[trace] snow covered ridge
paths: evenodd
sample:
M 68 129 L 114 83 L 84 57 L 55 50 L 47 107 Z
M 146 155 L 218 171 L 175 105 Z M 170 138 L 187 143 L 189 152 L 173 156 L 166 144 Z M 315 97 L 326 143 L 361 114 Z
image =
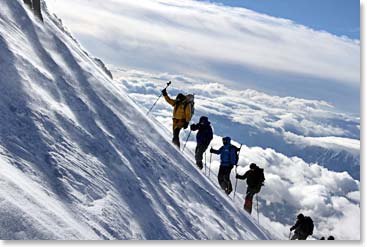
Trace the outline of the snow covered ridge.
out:
M 332 105 L 324 101 L 310 100 L 291 97 L 283 97 L 273 96 L 253 90 L 235 90 L 218 83 L 208 83 L 197 79 L 177 75 L 157 74 L 113 68 L 112 70 L 116 78 L 136 101 L 149 108 L 165 81 L 170 80 L 174 82 L 170 88 L 170 93 L 174 95 L 181 91 L 195 94 L 196 102 L 196 118 L 202 114 L 209 115 L 218 135 L 230 135 L 238 141 L 249 146 L 258 146 L 264 148 L 271 148 L 290 157 L 297 156 L 309 163 L 317 163 L 331 170 L 340 172 L 346 171 L 356 179 L 360 178 L 360 143 L 359 139 L 360 133 L 360 118 L 335 111 Z M 170 122 L 171 113 L 167 104 L 161 100 L 153 113 L 162 120 Z
M 57 20 L 44 9 L 44 24 L 39 23 L 24 6 L 21 0 L 0 0 L 0 172 L 0 239 L 246 239 L 278 239 L 270 228 L 265 229 L 257 225 L 254 219 L 245 214 L 242 209 L 225 195 L 172 146 L 169 133 L 156 120 L 145 118 L 145 112 L 132 101 L 124 90 L 119 89 L 69 35 L 64 32 Z

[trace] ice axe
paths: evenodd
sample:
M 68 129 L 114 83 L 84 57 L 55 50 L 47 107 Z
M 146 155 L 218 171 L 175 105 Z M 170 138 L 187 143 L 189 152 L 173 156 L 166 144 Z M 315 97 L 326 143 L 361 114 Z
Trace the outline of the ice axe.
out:
M 157 99 L 146 114 L 148 117 L 149 114 L 152 110 L 160 98 L 161 98 L 163 94 L 161 91 L 161 93 Z M 166 86 L 162 91 L 166 89 L 170 86 L 171 82 L 172 81 L 169 81 Z

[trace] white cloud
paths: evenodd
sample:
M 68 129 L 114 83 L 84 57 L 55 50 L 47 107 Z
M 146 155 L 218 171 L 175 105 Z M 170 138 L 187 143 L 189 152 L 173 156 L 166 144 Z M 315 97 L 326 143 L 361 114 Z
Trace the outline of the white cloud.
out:
M 144 93 L 138 93 L 143 89 L 145 84 L 149 84 L 149 91 L 159 96 L 159 89 L 165 82 L 166 78 L 173 78 L 174 83 L 168 90 L 171 95 L 182 91 L 186 93 L 193 92 L 196 96 L 196 110 L 200 112 L 195 116 L 194 121 L 202 114 L 207 114 L 210 120 L 217 116 L 230 117 L 233 122 L 255 126 L 260 129 L 281 135 L 295 146 L 302 146 L 317 145 L 332 150 L 344 150 L 353 154 L 359 156 L 359 140 L 350 138 L 357 129 L 351 130 L 344 127 L 344 121 L 353 126 L 360 120 L 345 114 L 336 113 L 331 105 L 323 101 L 306 100 L 298 98 L 273 96 L 252 90 L 232 90 L 225 86 L 217 83 L 203 83 L 195 84 L 193 79 L 187 77 L 183 78 L 176 75 L 160 75 L 144 72 L 123 70 L 119 72 L 115 71 L 115 76 L 123 78 L 123 84 L 135 100 L 148 108 L 154 101 L 156 97 L 151 98 L 148 103 Z M 338 239 L 359 239 L 360 209 L 359 205 L 360 191 L 358 182 L 345 172 L 333 172 L 317 164 L 308 163 L 297 157 L 289 157 L 270 148 L 252 147 L 243 145 L 238 173 L 242 174 L 247 170 L 250 163 L 254 162 L 265 169 L 266 182 L 259 196 L 260 202 L 260 221 L 263 226 L 269 225 L 274 229 L 284 238 L 288 237 L 290 225 L 294 223 L 296 214 L 301 212 L 312 217 L 316 225 L 314 237 L 334 235 Z M 161 99 L 152 113 L 167 129 L 171 129 L 171 107 Z M 216 184 L 216 175 L 218 171 L 219 161 L 217 156 L 213 155 L 211 179 Z M 238 191 L 239 207 L 242 207 L 246 187 L 244 182 L 239 182 Z M 222 146 L 220 136 L 216 136 L 211 145 L 216 148 Z M 188 142 L 187 151 L 190 157 L 195 147 L 195 142 Z M 187 129 L 181 135 L 181 140 L 185 140 L 188 133 Z M 329 134 L 339 134 L 346 137 L 330 137 Z M 218 126 L 214 124 L 214 131 L 218 133 Z M 340 226 L 348 223 L 348 228 Z M 286 130 L 290 125 L 294 128 Z M 306 134 L 316 135 L 310 137 Z
M 274 207 L 283 207 L 288 213 L 287 218 L 294 219 L 298 212 L 301 212 L 312 217 L 314 221 L 315 225 L 314 237 L 318 238 L 322 236 L 334 235 L 338 239 L 360 239 L 360 212 L 359 199 L 360 195 L 359 182 L 350 177 L 347 173 L 339 173 L 328 170 L 316 164 L 309 164 L 300 159 L 295 157 L 291 158 L 285 156 L 270 149 L 264 149 L 256 147 L 251 148 L 246 146 L 242 146 L 238 173 L 241 174 L 248 170 L 248 166 L 250 162 L 254 162 L 264 169 L 266 178 L 265 185 L 262 189 L 259 196 L 268 206 L 261 204 L 261 222 L 270 225 L 279 232 L 286 238 L 289 231 L 289 225 L 285 219 L 272 220 L 264 215 L 272 215 L 274 208 L 269 205 L 279 203 L 279 205 Z M 215 177 L 219 163 L 218 157 L 214 154 L 213 159 L 212 167 Z M 239 181 L 239 198 L 244 198 L 244 192 L 246 187 L 244 182 Z M 216 136 L 211 145 L 217 147 L 221 146 L 221 138 Z M 188 145 L 193 149 L 195 145 Z M 295 212 L 293 216 L 291 212 Z M 234 170 L 232 173 L 234 177 Z
M 285 141 L 298 145 L 308 146 L 312 145 L 339 150 L 345 150 L 356 155 L 359 154 L 359 132 L 356 126 L 359 122 L 359 118 L 335 112 L 333 106 L 324 101 L 310 100 L 292 97 L 284 97 L 274 96 L 249 89 L 245 90 L 234 90 L 218 83 L 213 83 L 197 82 L 192 78 L 181 78 L 172 74 L 169 78 L 178 78 L 168 90 L 170 94 L 180 92 L 191 93 L 195 93 L 195 106 L 198 111 L 208 115 L 225 117 L 236 123 L 253 126 L 265 132 L 275 133 L 283 137 Z M 149 108 L 149 104 L 143 95 L 152 93 L 158 95 L 159 93 L 159 88 L 163 86 L 167 75 L 153 74 L 135 71 L 123 71 L 114 71 L 115 77 L 123 83 L 131 95 L 137 101 Z M 157 109 L 170 109 L 163 100 L 158 102 Z M 154 95 L 150 102 L 154 102 Z M 351 125 L 346 128 L 346 124 Z
M 296 145 L 307 146 L 318 146 L 323 147 L 327 149 L 340 150 L 344 150 L 349 152 L 354 155 L 358 156 L 360 153 L 360 141 L 355 139 L 346 138 L 330 136 L 322 137 L 308 137 L 296 135 L 292 133 L 288 132 L 284 132 L 284 135 L 287 141 Z M 330 134 L 333 134 L 331 131 Z M 328 133 L 330 132 L 326 132 L 324 133 Z M 335 134 L 336 132 L 333 133 Z
M 116 0 L 96 1 L 79 0 L 73 1 L 47 1 L 54 11 L 62 17 L 84 46 L 109 62 L 124 67 L 137 68 L 151 71 L 177 73 L 235 85 L 243 88 L 248 87 L 281 93 L 284 88 L 293 88 L 295 94 L 308 98 L 326 98 L 332 101 L 340 101 L 347 96 L 349 100 L 358 98 L 360 78 L 360 45 L 357 41 L 335 36 L 325 32 L 316 31 L 291 21 L 257 13 L 249 10 L 193 1 L 163 0 L 115 1 Z M 347 88 L 341 98 L 337 96 L 343 88 Z M 352 105 L 355 113 L 359 105 Z

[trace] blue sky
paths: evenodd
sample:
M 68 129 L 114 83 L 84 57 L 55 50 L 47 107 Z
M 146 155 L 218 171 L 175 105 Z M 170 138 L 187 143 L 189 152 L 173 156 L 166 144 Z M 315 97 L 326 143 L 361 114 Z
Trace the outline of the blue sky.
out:
M 318 30 L 324 30 L 339 36 L 345 35 L 353 39 L 360 39 L 360 0 L 198 0 L 200 1 L 221 3 L 223 5 L 247 8 L 258 12 L 267 14 L 292 20 L 296 22 Z
M 253 12 L 221 5 L 208 4 L 199 1 L 161 0 L 120 1 L 112 0 L 68 0 L 48 2 L 84 47 L 95 56 L 100 57 L 106 63 L 117 67 L 173 76 L 178 75 L 208 82 L 219 82 L 229 87 L 242 90 L 252 89 L 272 95 L 289 96 L 313 100 L 323 100 L 335 106 L 336 110 L 359 115 L 360 109 L 360 42 L 329 34 L 331 27 L 341 28 L 343 25 L 329 25 L 330 29 L 314 26 L 325 21 L 328 12 L 330 19 L 346 24 L 348 18 L 337 18 L 338 11 L 348 12 L 346 7 L 336 8 L 338 1 L 350 2 L 354 0 L 333 0 L 335 10 L 327 7 L 328 0 L 323 0 L 317 3 L 313 0 L 281 0 L 289 3 L 288 13 L 278 14 L 274 11 L 282 12 L 284 4 L 273 4 L 280 0 L 242 0 L 241 5 L 252 2 L 260 8 L 262 3 L 266 2 L 275 6 L 267 15 L 257 14 L 266 12 L 253 8 Z M 307 18 L 315 25 L 286 16 L 292 14 L 296 16 L 300 17 Z M 225 1 L 229 5 L 239 5 L 240 1 Z M 271 16 L 280 16 L 287 19 L 275 18 Z M 329 32 L 319 32 L 320 28 Z M 72 1 L 73 8 L 69 8 Z

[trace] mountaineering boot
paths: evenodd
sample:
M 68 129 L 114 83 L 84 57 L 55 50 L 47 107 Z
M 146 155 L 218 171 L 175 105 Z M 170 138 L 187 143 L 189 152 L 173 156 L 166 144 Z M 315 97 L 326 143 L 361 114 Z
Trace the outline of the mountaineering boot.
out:
M 203 168 L 203 162 L 201 161 L 196 161 L 196 164 L 200 170 Z
M 244 204 L 244 208 L 250 215 L 252 211 L 252 200 L 248 199 L 246 199 Z
M 230 181 L 229 183 L 228 181 L 227 186 L 224 191 L 225 191 L 227 195 L 231 194 L 232 190 L 232 185 Z

